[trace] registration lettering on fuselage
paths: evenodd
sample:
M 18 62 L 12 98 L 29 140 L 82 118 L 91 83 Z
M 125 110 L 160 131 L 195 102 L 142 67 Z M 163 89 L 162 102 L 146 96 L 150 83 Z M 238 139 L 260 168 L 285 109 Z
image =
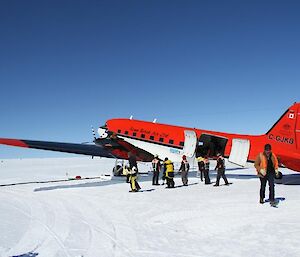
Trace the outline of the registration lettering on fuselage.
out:
M 281 143 L 292 144 L 294 144 L 294 139 L 292 138 L 282 136 L 271 134 L 267 137 L 271 140 L 274 140 Z

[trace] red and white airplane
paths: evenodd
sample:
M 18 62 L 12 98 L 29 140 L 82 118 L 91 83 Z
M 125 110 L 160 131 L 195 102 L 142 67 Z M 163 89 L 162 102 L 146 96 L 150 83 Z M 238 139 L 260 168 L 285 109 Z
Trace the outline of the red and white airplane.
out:
M 181 161 L 182 155 L 186 155 L 191 160 L 201 154 L 205 154 L 212 158 L 216 157 L 217 153 L 222 153 L 231 162 L 244 167 L 247 161 L 253 162 L 259 152 L 263 150 L 265 144 L 268 143 L 272 145 L 272 151 L 277 154 L 282 165 L 292 170 L 300 172 L 300 103 L 294 103 L 280 118 L 266 134 L 260 135 L 244 135 L 219 132 L 156 123 L 131 119 L 111 119 L 106 122 L 104 126 L 98 128 L 99 137 L 94 139 L 94 144 L 79 144 L 55 142 L 0 138 L 0 144 L 22 147 L 48 150 L 120 159 L 128 159 L 128 152 L 135 154 L 138 161 L 150 162 L 156 153 L 161 158 L 167 157 L 172 161 L 177 162 Z

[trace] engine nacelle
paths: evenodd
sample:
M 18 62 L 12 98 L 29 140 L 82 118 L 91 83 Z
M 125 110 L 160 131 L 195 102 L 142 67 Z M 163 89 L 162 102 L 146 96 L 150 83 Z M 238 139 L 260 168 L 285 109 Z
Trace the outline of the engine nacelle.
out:
M 100 138 L 107 138 L 108 136 L 107 130 L 103 128 L 99 127 L 97 132 L 98 132 Z

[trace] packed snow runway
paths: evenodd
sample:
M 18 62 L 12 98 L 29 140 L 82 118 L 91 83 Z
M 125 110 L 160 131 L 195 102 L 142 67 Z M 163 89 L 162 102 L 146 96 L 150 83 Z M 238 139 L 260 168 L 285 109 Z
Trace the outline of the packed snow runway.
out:
M 216 187 L 200 183 L 194 172 L 189 173 L 189 187 L 181 187 L 182 183 L 179 174 L 175 179 L 176 189 L 167 189 L 163 186 L 152 186 L 152 174 L 141 175 L 139 179 L 143 192 L 129 193 L 129 187 L 124 178 L 111 178 L 104 175 L 110 174 L 115 160 L 82 158 L 60 158 L 62 159 L 0 160 L 0 185 L 30 182 L 25 184 L 0 187 L 0 256 L 45 257 L 55 256 L 62 257 L 105 257 L 109 256 L 122 257 L 160 257 L 173 256 L 177 257 L 216 256 L 300 256 L 300 224 L 299 220 L 300 206 L 300 175 L 285 169 L 280 170 L 286 175 L 280 184 L 275 185 L 275 195 L 283 199 L 276 209 L 267 204 L 259 205 L 259 183 L 251 164 L 244 170 L 228 163 L 226 174 L 232 185 Z M 78 175 L 87 180 L 67 180 Z M 60 182 L 36 183 L 50 180 L 64 180 Z M 215 182 L 215 173 L 211 171 L 211 180 Z M 215 168 L 211 163 L 211 170 Z

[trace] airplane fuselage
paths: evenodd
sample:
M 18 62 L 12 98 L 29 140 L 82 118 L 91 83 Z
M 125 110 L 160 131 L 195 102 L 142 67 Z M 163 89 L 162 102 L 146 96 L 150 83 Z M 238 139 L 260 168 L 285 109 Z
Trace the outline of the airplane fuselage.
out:
M 233 153 L 233 148 L 237 140 L 241 146 L 238 148 L 238 152 L 242 152 L 246 146 L 246 161 L 253 162 L 259 153 L 263 151 L 264 145 L 268 143 L 272 145 L 272 150 L 278 157 L 283 165 L 293 170 L 300 171 L 300 150 L 298 146 L 300 141 L 297 137 L 300 131 L 291 127 L 288 122 L 283 122 L 283 126 L 278 129 L 274 129 L 263 135 L 249 135 L 235 134 L 191 128 L 150 122 L 130 119 L 111 119 L 106 122 L 107 129 L 130 143 L 148 151 L 153 154 L 159 154 L 161 159 L 167 157 L 174 161 L 181 161 L 182 155 L 187 153 L 191 159 L 202 154 L 208 155 L 213 158 L 220 152 L 226 157 L 230 157 Z M 193 140 L 186 140 L 185 131 L 193 132 L 195 136 L 195 147 L 190 147 L 190 152 L 186 153 L 186 144 L 191 143 Z M 242 164 L 237 162 L 237 164 L 243 166 Z M 300 115 L 297 111 L 296 116 Z M 299 121 L 295 124 L 298 125 Z

